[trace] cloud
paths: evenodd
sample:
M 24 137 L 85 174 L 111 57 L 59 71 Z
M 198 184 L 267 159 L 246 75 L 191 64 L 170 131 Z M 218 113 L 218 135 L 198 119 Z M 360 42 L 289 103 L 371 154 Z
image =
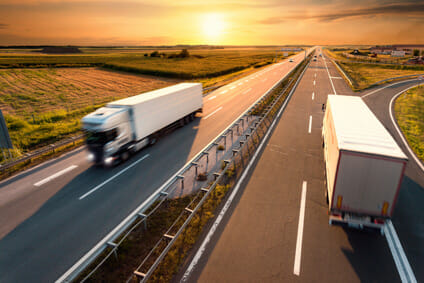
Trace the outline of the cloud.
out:
M 264 24 L 272 25 L 273 24 L 279 24 L 287 20 L 314 20 L 324 22 L 329 22 L 348 18 L 357 17 L 370 17 L 382 15 L 407 16 L 424 16 L 424 3 L 420 2 L 410 2 L 408 3 L 400 3 L 383 5 L 371 7 L 348 10 L 342 10 L 342 11 L 333 13 L 309 14 L 298 13 L 290 16 L 284 17 L 272 17 L 259 21 L 259 23 Z
M 7 29 L 9 25 L 8 24 L 0 23 L 0 29 Z

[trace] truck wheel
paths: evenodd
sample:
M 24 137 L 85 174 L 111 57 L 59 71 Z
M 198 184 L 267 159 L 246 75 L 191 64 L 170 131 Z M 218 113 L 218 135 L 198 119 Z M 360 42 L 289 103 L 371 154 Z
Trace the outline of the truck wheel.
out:
M 190 123 L 192 121 L 194 121 L 194 118 L 195 114 L 193 113 L 192 112 L 189 116 Z
M 187 124 L 191 123 L 190 122 L 190 118 L 188 114 L 184 119 L 184 123 Z
M 126 151 L 121 154 L 121 159 L 122 161 L 126 161 L 129 157 L 129 153 Z

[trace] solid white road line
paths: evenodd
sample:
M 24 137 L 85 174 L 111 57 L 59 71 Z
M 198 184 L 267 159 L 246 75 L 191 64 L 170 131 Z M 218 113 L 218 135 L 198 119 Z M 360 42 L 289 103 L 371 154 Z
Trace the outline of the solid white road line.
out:
M 100 184 L 95 187 L 83 195 L 79 197 L 79 201 L 83 199 L 92 193 L 99 189 L 103 186 L 117 177 L 128 170 L 133 167 L 140 162 L 150 156 L 147 154 L 126 168 L 120 171 L 116 174 Z
M 333 92 L 336 96 L 337 94 L 337 92 L 336 91 L 331 77 L 326 63 L 326 60 L 325 59 L 323 60 L 328 74 L 328 76 L 330 80 L 331 85 L 333 89 Z
M 255 153 L 250 161 L 247 166 L 238 182 L 231 193 L 227 201 L 213 224 L 206 236 L 201 245 L 194 256 L 191 262 L 187 268 L 180 282 L 186 282 L 206 249 L 207 244 L 209 243 L 212 237 L 223 218 L 226 212 L 230 206 L 239 189 L 251 167 L 256 160 L 258 155 L 261 151 L 271 132 L 272 131 L 268 131 L 264 137 Z M 303 71 L 295 85 L 279 111 L 276 118 L 271 124 L 270 129 L 272 130 L 275 126 L 276 122 L 279 118 L 289 102 L 291 97 L 296 89 L 299 82 L 302 78 L 305 72 L 309 68 L 309 63 Z
M 213 97 L 208 98 L 208 100 L 211 100 L 217 97 L 215 96 L 211 96 Z
M 67 168 L 60 171 L 38 182 L 33 185 L 39 187 L 52 180 L 78 167 L 77 165 L 72 165 L 68 167 Z
M 241 82 L 237 84 L 239 85 L 237 86 L 240 86 L 244 83 Z
M 312 120 L 312 116 L 310 114 L 309 121 L 308 133 L 311 133 Z
M 227 90 L 225 90 L 220 93 L 222 94 L 224 94 L 229 91 Z
M 230 87 L 230 90 L 237 88 L 235 87 L 237 86 L 234 86 Z
M 301 254 L 302 248 L 303 232 L 304 224 L 305 208 L 306 198 L 307 186 L 307 182 L 303 180 L 302 188 L 301 201 L 299 219 L 297 236 L 296 247 L 294 266 L 293 273 L 298 276 L 300 275 Z
M 364 98 L 377 92 L 389 87 L 399 84 L 413 81 L 417 81 L 417 79 L 410 79 L 412 80 L 407 80 L 398 82 L 391 84 L 385 86 L 372 91 L 371 92 L 366 94 L 361 97 Z
M 388 220 L 384 228 L 384 233 L 390 249 L 398 271 L 400 277 L 402 282 L 407 283 L 417 283 L 417 281 L 403 249 L 391 220 Z
M 342 77 L 330 77 L 333 79 L 342 79 Z
M 408 151 L 422 171 L 424 172 L 424 166 L 415 154 L 410 147 L 399 127 L 394 117 L 393 112 L 393 103 L 398 96 L 412 88 L 416 87 L 418 85 L 415 85 L 403 90 L 395 95 L 391 100 L 389 106 L 389 112 L 391 120 L 397 132 Z
M 211 113 L 207 115 L 207 116 L 202 119 L 206 120 L 207 119 L 222 109 L 223 107 L 222 106 L 220 107 Z
M 312 100 L 314 100 L 314 91 L 312 94 Z

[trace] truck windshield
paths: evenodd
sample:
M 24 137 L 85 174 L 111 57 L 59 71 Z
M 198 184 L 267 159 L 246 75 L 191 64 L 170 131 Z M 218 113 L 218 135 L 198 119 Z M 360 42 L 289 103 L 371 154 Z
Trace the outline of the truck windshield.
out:
M 117 128 L 101 132 L 93 132 L 87 131 L 86 134 L 87 139 L 87 144 L 101 144 L 103 145 L 110 141 L 114 140 L 117 136 Z

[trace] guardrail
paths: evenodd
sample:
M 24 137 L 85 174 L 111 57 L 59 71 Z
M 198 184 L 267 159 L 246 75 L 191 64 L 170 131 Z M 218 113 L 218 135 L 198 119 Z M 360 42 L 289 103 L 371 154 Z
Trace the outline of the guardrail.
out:
M 220 182 L 226 177 L 225 173 L 232 166 L 238 169 L 243 162 L 243 157 L 246 152 L 251 152 L 259 140 L 265 133 L 271 122 L 269 113 L 276 114 L 275 105 L 282 105 L 281 98 L 283 93 L 269 106 L 265 106 L 270 94 L 288 77 L 293 73 L 295 69 L 283 77 L 249 108 L 241 115 L 214 140 L 210 143 L 196 156 L 192 159 L 178 172 L 164 184 L 105 237 L 56 281 L 59 282 L 69 282 L 78 277 L 100 254 L 105 253 L 105 257 L 96 264 L 87 275 L 78 279 L 84 281 L 91 277 L 111 256 L 117 252 L 120 246 L 130 234 L 142 224 L 147 228 L 147 221 L 158 208 L 168 199 L 194 193 L 198 194 L 185 209 L 183 213 L 189 213 L 186 219 L 191 219 L 202 203 L 216 186 Z M 164 257 L 188 222 L 186 220 L 176 234 L 165 233 L 159 242 L 135 271 L 134 275 L 147 280 Z M 167 241 L 166 247 L 157 257 L 147 271 L 144 273 L 139 269 L 143 267 L 147 259 L 159 246 Z M 182 218 L 181 214 L 170 227 L 168 232 L 175 228 L 175 224 Z M 207 176 L 206 180 L 199 180 L 199 171 Z M 257 109 L 265 110 L 265 115 L 257 116 Z M 200 198 L 199 203 L 193 208 L 193 201 Z M 241 173 L 235 169 L 236 177 Z M 221 160 L 225 166 L 220 164 Z
M 84 136 L 85 135 L 81 134 L 58 142 L 57 143 L 46 146 L 29 154 L 26 154 L 22 157 L 0 165 L 0 174 L 4 174 L 10 168 L 20 164 L 31 160 L 47 153 L 52 152 L 54 153 L 57 148 L 63 147 L 71 144 L 75 145 L 76 141 L 77 141 L 83 138 Z
M 338 69 L 342 74 L 351 86 L 353 86 L 352 82 L 350 78 L 339 65 L 336 61 L 331 58 L 330 59 L 333 63 Z

